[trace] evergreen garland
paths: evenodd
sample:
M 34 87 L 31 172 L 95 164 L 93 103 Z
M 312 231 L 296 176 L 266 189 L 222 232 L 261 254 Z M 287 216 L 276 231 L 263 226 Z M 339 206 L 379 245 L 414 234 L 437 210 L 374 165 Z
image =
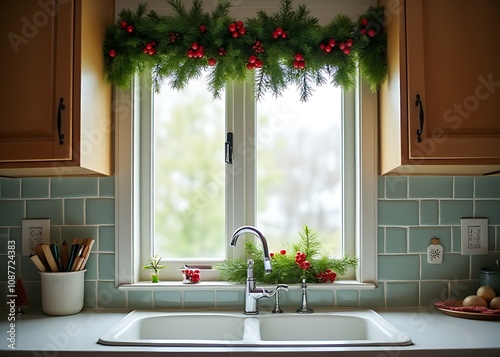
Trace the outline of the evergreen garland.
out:
M 151 70 L 153 87 L 157 91 L 166 78 L 171 87 L 178 90 L 184 88 L 190 79 L 199 77 L 204 69 L 211 69 L 207 87 L 217 98 L 228 81 L 243 81 L 249 78 L 248 74 L 255 72 L 255 93 L 257 100 L 268 90 L 278 97 L 289 84 L 296 84 L 300 90 L 301 101 L 306 101 L 312 94 L 313 85 L 333 84 L 349 89 L 354 86 L 356 70 L 359 63 L 362 74 L 369 84 L 372 91 L 376 91 L 386 78 L 387 70 L 386 50 L 387 40 L 382 24 L 384 9 L 380 7 L 371 7 L 355 21 L 340 13 L 327 26 L 320 26 L 304 4 L 296 9 L 292 8 L 292 0 L 282 0 L 279 11 L 271 16 L 261 10 L 254 19 L 236 20 L 229 17 L 230 2 L 221 0 L 211 14 L 204 12 L 201 0 L 195 0 L 189 10 L 178 0 L 168 0 L 176 15 L 162 17 L 152 10 L 148 12 L 146 4 L 140 4 L 135 12 L 128 9 L 121 9 L 116 24 L 107 29 L 104 45 L 104 55 L 108 81 L 117 87 L 129 88 L 134 74 Z
M 264 270 L 263 253 L 262 249 L 252 242 L 245 242 L 245 249 L 247 257 L 254 260 L 254 277 L 258 282 L 271 284 L 288 283 L 286 284 L 299 283 L 304 277 L 307 282 L 314 283 L 334 282 L 336 276 L 342 276 L 346 274 L 348 268 L 356 268 L 358 260 L 355 258 L 347 256 L 342 258 L 332 258 L 321 252 L 321 244 L 317 238 L 317 233 L 313 232 L 308 226 L 305 226 L 298 242 L 292 245 L 290 250 L 284 250 L 272 254 L 271 260 L 272 266 L 272 273 L 266 274 Z M 232 260 L 226 260 L 214 267 L 220 271 L 220 276 L 221 280 L 242 283 L 246 281 L 247 267 L 247 261 L 244 259 L 234 259 Z

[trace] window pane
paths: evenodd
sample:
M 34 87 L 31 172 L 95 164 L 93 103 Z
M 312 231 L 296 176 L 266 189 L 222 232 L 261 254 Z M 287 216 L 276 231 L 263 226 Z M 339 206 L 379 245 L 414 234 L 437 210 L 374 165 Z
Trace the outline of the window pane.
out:
M 224 258 L 225 253 L 224 238 L 224 177 L 225 171 L 224 152 L 225 100 L 213 100 L 211 93 L 206 90 L 205 78 L 197 80 L 190 80 L 188 86 L 182 91 L 175 91 L 165 85 L 159 93 L 154 96 L 154 216 L 155 252 L 165 258 Z
M 298 233 L 307 225 L 318 233 L 324 251 L 332 256 L 342 256 L 342 166 L 341 153 L 342 135 L 341 131 L 342 101 L 341 89 L 327 84 L 317 88 L 312 97 L 305 103 L 300 102 L 297 87 L 289 87 L 282 97 L 275 98 L 272 94 L 265 95 L 257 104 L 258 125 L 257 130 L 257 225 L 266 235 L 273 250 L 278 250 L 298 241 L 299 237 Z

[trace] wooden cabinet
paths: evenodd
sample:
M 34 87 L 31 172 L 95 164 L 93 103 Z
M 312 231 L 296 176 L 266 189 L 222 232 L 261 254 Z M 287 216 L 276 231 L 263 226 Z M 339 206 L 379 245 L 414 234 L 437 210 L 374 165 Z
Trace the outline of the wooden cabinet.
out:
M 112 97 L 111 87 L 105 83 L 104 66 L 102 46 L 106 27 L 114 22 L 114 0 L 24 0 L 2 2 L 0 14 L 0 67 L 3 83 L 0 93 L 0 176 L 112 175 Z
M 496 0 L 480 0 L 476 1 L 460 0 L 379 0 L 379 4 L 386 7 L 386 28 L 388 36 L 388 79 L 381 89 L 379 97 L 379 122 L 380 174 L 437 174 L 441 175 L 486 174 L 500 170 L 500 37 L 497 33 L 497 20 L 500 16 L 500 2 Z

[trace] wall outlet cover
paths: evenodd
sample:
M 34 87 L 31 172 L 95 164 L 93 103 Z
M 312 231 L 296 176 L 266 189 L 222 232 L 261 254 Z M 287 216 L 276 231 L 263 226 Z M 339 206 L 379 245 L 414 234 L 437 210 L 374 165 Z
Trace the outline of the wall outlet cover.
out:
M 22 221 L 22 256 L 30 256 L 31 254 L 35 254 L 35 249 L 37 245 L 41 243 L 45 243 L 50 244 L 50 219 L 26 219 Z
M 461 255 L 488 255 L 488 220 L 484 218 L 461 218 Z

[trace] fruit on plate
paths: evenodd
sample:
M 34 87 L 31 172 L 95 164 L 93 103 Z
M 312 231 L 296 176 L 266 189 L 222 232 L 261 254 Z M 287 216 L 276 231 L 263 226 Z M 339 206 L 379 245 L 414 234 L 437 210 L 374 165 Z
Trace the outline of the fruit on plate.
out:
M 479 296 L 475 295 L 468 295 L 463 301 L 463 305 L 464 307 L 475 306 L 488 307 L 488 302 L 483 298 Z
M 496 294 L 494 290 L 489 286 L 485 285 L 480 287 L 479 288 L 476 295 L 482 298 L 488 302 L 489 302 L 494 298 L 496 297 Z
M 495 297 L 490 301 L 489 305 L 490 309 L 499 310 L 500 310 L 500 297 Z

